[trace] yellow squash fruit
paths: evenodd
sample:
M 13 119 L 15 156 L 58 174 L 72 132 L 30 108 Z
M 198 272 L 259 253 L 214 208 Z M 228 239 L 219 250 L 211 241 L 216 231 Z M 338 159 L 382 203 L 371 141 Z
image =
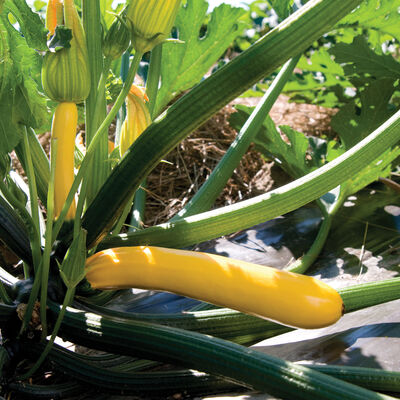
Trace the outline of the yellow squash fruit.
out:
M 181 0 L 131 0 L 130 4 L 127 10 L 127 24 L 131 31 L 131 41 L 136 51 L 143 53 L 149 51 L 158 44 L 164 41 L 170 34 L 180 6 Z
M 85 268 L 87 279 L 94 289 L 114 289 L 139 288 L 166 291 L 200 300 L 278 322 L 285 325 L 302 328 L 321 328 L 335 323 L 343 314 L 343 302 L 338 292 L 320 280 L 307 276 L 211 254 L 157 247 L 138 246 L 117 248 L 100 251 L 87 259 Z
M 74 152 L 75 140 L 78 116 L 76 103 L 70 102 L 64 102 L 58 104 L 54 113 L 52 123 L 52 129 L 51 133 L 52 139 L 57 139 L 57 149 L 55 173 L 54 217 L 58 219 L 74 179 Z M 66 220 L 70 220 L 74 218 L 76 209 L 75 201 L 73 201 L 67 213 Z

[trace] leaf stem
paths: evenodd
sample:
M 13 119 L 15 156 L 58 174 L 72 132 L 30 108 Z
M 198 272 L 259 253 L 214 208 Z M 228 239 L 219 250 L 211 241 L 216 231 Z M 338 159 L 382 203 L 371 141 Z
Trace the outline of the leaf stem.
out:
M 181 211 L 170 220 L 173 222 L 185 217 L 209 210 L 224 187 L 242 158 L 248 149 L 253 139 L 261 127 L 264 121 L 293 71 L 301 55 L 298 55 L 287 62 L 282 68 L 277 76 L 252 113 L 223 157 L 217 165 L 209 177 L 195 195 Z
M 62 307 L 59 313 L 51 336 L 38 360 L 36 362 L 28 372 L 20 377 L 21 381 L 28 378 L 37 371 L 47 356 L 51 349 L 60 327 L 66 311 L 67 306 L 71 303 L 74 297 L 75 288 L 68 288 L 65 295 Z
M 101 7 L 99 1 L 83 0 L 82 5 L 83 26 L 85 30 L 86 36 L 91 77 L 91 88 L 90 93 L 85 102 L 86 124 L 85 140 L 87 146 L 91 143 L 98 127 L 107 114 L 105 95 L 105 79 L 100 79 L 104 70 L 102 44 L 103 34 L 100 22 L 101 18 Z M 106 131 L 103 131 L 96 145 L 96 151 L 94 157 L 93 165 L 90 169 L 90 179 L 87 186 L 87 192 L 88 202 L 90 203 L 103 183 L 106 179 L 110 171 L 108 160 L 108 135 Z
M 23 141 L 22 141 L 24 152 L 26 156 L 26 172 L 25 170 L 27 176 L 30 195 L 30 207 L 33 224 L 37 233 L 31 238 L 35 240 L 32 244 L 32 250 L 34 269 L 37 270 L 39 265 L 41 261 L 41 245 L 40 236 L 41 238 L 39 215 L 39 210 L 37 190 L 36 183 L 35 171 L 33 165 L 29 144 L 28 137 L 27 126 L 24 127 Z
M 14 195 L 8 188 L 4 181 L 0 179 L 0 190 L 3 195 L 13 208 L 18 214 L 21 218 L 26 227 L 28 232 L 31 249 L 33 252 L 33 246 L 40 245 L 40 240 L 38 236 L 38 233 L 34 224 L 31 216 L 24 206 Z M 27 276 L 24 277 L 27 278 Z
M 2 302 L 8 305 L 14 304 L 13 303 L 13 302 L 9 296 L 2 281 L 0 279 L 0 298 Z
M 302 274 L 306 272 L 315 261 L 321 252 L 325 244 L 329 234 L 332 224 L 334 217 L 344 202 L 345 198 L 340 194 L 332 207 L 328 211 L 325 206 L 321 201 L 317 200 L 317 203 L 323 215 L 323 218 L 316 237 L 312 245 L 308 250 L 303 256 L 286 267 L 285 270 L 296 273 Z
M 50 256 L 52 248 L 52 233 L 54 214 L 54 191 L 55 175 L 57 152 L 57 139 L 51 139 L 51 150 L 52 158 L 51 156 L 50 175 L 47 199 L 47 216 L 45 238 L 45 245 L 42 258 L 41 284 L 40 301 L 40 310 L 42 330 L 42 341 L 47 337 L 47 291 L 49 275 L 50 261 Z
M 150 63 L 147 82 L 146 83 L 146 93 L 149 99 L 149 103 L 148 107 L 152 121 L 155 118 L 154 114 L 161 73 L 162 49 L 163 44 L 159 43 L 151 52 Z M 146 193 L 145 189 L 146 185 L 146 180 L 143 180 L 136 192 L 133 198 L 133 205 L 130 223 L 129 231 L 138 229 L 142 229 L 146 204 Z
M 149 98 L 149 110 L 152 120 L 157 116 L 154 115 L 157 96 L 159 86 L 161 73 L 162 55 L 162 48 L 163 44 L 161 43 L 155 46 L 151 52 L 150 64 L 149 69 L 148 78 L 146 84 L 146 93 Z

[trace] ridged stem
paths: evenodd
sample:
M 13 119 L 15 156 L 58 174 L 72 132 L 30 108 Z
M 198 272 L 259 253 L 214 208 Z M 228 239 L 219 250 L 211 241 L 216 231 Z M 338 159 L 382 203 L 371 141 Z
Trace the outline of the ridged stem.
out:
M 161 73 L 162 51 L 162 42 L 152 49 L 151 53 L 149 70 L 146 85 L 146 93 L 149 99 L 149 103 L 148 107 L 152 121 L 155 117 L 154 113 Z M 146 201 L 146 180 L 143 180 L 134 195 L 133 202 L 133 207 L 130 222 L 129 231 L 143 228 L 143 224 Z
M 26 156 L 26 168 L 25 172 L 28 179 L 29 192 L 30 196 L 30 207 L 32 220 L 36 234 L 32 235 L 31 241 L 33 241 L 31 245 L 33 258 L 33 266 L 35 270 L 38 270 L 41 259 L 41 243 L 40 239 L 41 235 L 40 229 L 39 212 L 38 197 L 37 192 L 36 179 L 33 165 L 32 156 L 30 150 L 28 136 L 27 127 L 24 127 L 24 132 L 22 141 L 24 152 Z
M 343 300 L 346 312 L 354 311 L 390 301 L 400 298 L 400 278 L 393 278 L 387 280 L 375 282 L 371 282 L 363 284 L 355 285 L 340 289 L 339 292 Z
M 37 185 L 38 195 L 44 206 L 46 206 L 47 198 L 47 189 L 50 176 L 50 171 L 49 160 L 43 148 L 40 143 L 36 134 L 32 128 L 27 128 L 27 132 L 30 152 L 31 151 Z M 15 149 L 16 155 L 25 171 L 27 167 L 26 162 L 26 155 L 23 148 L 23 144 L 19 143 Z
M 55 345 L 49 354 L 49 359 L 61 368 L 65 373 L 74 377 L 82 382 L 88 382 L 112 391 L 117 394 L 123 385 L 124 393 L 138 393 L 149 396 L 159 393 L 163 394 L 184 391 L 191 394 L 198 392 L 204 394 L 223 390 L 227 392 L 237 390 L 238 386 L 233 383 L 212 375 L 185 370 L 157 371 L 141 372 L 140 368 L 131 370 L 127 364 L 122 364 L 118 370 L 100 367 L 96 359 L 86 360 L 75 353 L 62 347 Z M 400 372 L 372 368 L 349 366 L 329 365 L 307 364 L 306 367 L 371 390 L 378 390 L 384 392 L 400 392 Z M 34 347 L 27 347 L 26 352 L 36 354 L 42 351 L 44 345 L 40 344 Z M 148 367 L 149 362 L 134 361 L 133 365 Z
M 323 218 L 321 223 L 316 237 L 314 240 L 312 245 L 302 257 L 295 261 L 285 268 L 288 271 L 301 274 L 304 274 L 316 260 L 321 252 L 324 246 L 329 235 L 333 220 L 336 213 L 339 210 L 346 197 L 340 196 L 328 212 L 325 206 L 322 202 L 318 201 L 317 202 L 323 214 Z
M 47 291 L 49 275 L 50 262 L 50 258 L 52 247 L 52 234 L 54 211 L 55 176 L 57 152 L 57 140 L 52 138 L 51 145 L 51 155 L 52 153 L 51 161 L 50 176 L 48 188 L 47 203 L 47 216 L 45 236 L 45 244 L 42 259 L 41 284 L 40 299 L 40 311 L 42 330 L 41 337 L 43 341 L 47 336 Z
M 72 301 L 75 293 L 75 289 L 67 289 L 63 303 L 57 317 L 52 334 L 44 349 L 39 358 L 31 368 L 28 372 L 19 377 L 23 380 L 28 378 L 37 371 L 47 356 L 52 347 L 53 344 L 59 330 L 68 306 Z
M 60 332 L 64 338 L 80 344 L 89 344 L 93 348 L 102 349 L 113 352 L 176 363 L 191 368 L 213 374 L 221 375 L 241 384 L 276 396 L 283 399 L 328 400 L 336 399 L 338 400 L 393 399 L 392 397 L 379 394 L 356 386 L 343 381 L 309 369 L 230 342 L 197 333 L 159 325 L 141 322 L 124 323 L 120 320 L 115 320 L 99 315 L 68 308 L 61 326 Z M 56 309 L 52 307 L 51 311 L 57 313 Z
M 31 216 L 24 206 L 14 195 L 8 188 L 4 182 L 4 181 L 0 179 L 0 190 L 4 197 L 7 201 L 12 207 L 14 212 L 16 211 L 21 219 L 21 225 L 23 223 L 28 233 L 28 236 L 25 241 L 27 245 L 29 242 L 29 255 L 27 246 L 24 246 L 25 248 L 23 252 L 25 253 L 24 261 L 33 264 L 33 258 L 32 253 L 33 249 L 38 247 L 40 251 L 40 239 L 38 235 L 38 232 L 34 224 Z M 9 205 L 1 204 L 2 211 L 1 216 L 8 222 L 8 218 L 10 218 L 6 213 Z M 23 234 L 21 231 L 24 227 L 18 224 L 20 229 L 18 233 Z M 11 226 L 7 226 L 8 233 L 11 228 Z M 22 253 L 16 254 L 21 257 Z M 15 246 L 15 242 L 10 244 Z M 11 249 L 16 250 L 12 246 Z M 9 245 L 8 243 L 5 244 Z
M 86 117 L 85 136 L 87 148 L 91 143 L 98 128 L 106 116 L 105 81 L 100 79 L 103 71 L 103 61 L 102 44 L 103 36 L 101 22 L 101 10 L 99 1 L 91 0 L 82 0 L 82 8 L 83 24 L 86 36 L 91 77 L 91 88 L 90 93 L 85 102 L 85 113 Z M 93 157 L 92 167 L 90 169 L 90 179 L 87 188 L 87 193 L 88 203 L 90 203 L 107 177 L 110 171 L 110 166 L 108 162 L 108 133 L 105 129 L 101 134 L 101 138 L 97 140 L 96 151 Z M 100 80 L 101 88 L 99 85 Z

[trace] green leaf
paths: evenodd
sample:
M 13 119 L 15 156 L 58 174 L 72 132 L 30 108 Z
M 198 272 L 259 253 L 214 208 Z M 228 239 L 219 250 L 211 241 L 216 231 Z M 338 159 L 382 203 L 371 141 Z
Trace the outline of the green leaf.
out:
M 334 56 L 330 54 L 326 48 L 322 47 L 316 51 L 311 54 L 312 55 L 303 56 L 300 60 L 297 67 L 300 69 L 323 74 L 329 77 L 343 76 L 344 72 L 342 66 L 335 61 Z
M 0 64 L 0 98 L 4 92 L 5 94 L 5 89 L 8 85 L 9 82 L 12 77 L 12 73 L 13 63 L 11 57 L 10 50 L 10 46 L 8 34 L 7 30 L 3 22 L 3 19 L 0 15 L 0 57 L 1 61 Z
M 270 0 L 271 5 L 276 13 L 278 15 L 280 20 L 284 20 L 285 19 L 290 15 L 292 8 L 292 7 L 294 0 Z
M 304 103 L 320 105 L 328 108 L 336 107 L 349 100 L 345 93 L 345 87 L 352 87 L 351 83 L 344 79 L 344 73 L 343 68 L 339 64 L 335 62 L 333 55 L 330 54 L 326 48 L 322 47 L 308 55 L 303 55 L 297 66 L 301 72 L 297 72 L 285 86 L 284 93 L 290 96 L 291 100 L 300 103 Z
M 364 29 L 368 29 L 376 31 L 382 34 L 390 35 L 400 41 L 400 23 L 399 2 L 391 0 L 364 0 L 361 4 L 353 13 L 349 14 L 339 22 L 342 25 L 351 25 L 360 27 Z
M 379 126 L 384 121 L 394 113 L 388 108 L 388 103 L 395 89 L 392 79 L 379 79 L 381 80 L 371 82 L 360 94 L 361 108 L 358 102 L 358 98 L 342 107 L 340 111 L 332 118 L 331 125 L 334 130 L 338 133 L 345 148 L 349 149 L 365 137 Z
M 29 47 L 39 50 L 44 51 L 47 49 L 46 41 L 47 39 L 47 31 L 39 15 L 33 12 L 27 4 L 25 0 L 6 0 L 5 5 L 5 11 L 11 13 L 19 23 L 20 29 Z
M 345 88 L 353 86 L 349 82 L 345 81 L 342 77 L 331 74 L 326 74 L 324 75 L 307 71 L 301 71 L 303 72 L 294 74 L 293 78 L 285 87 L 283 92 L 290 96 L 291 100 L 300 103 L 305 103 L 318 105 L 330 108 L 336 107 L 348 101 L 348 99 L 345 94 Z
M 41 10 L 47 5 L 47 2 L 40 0 L 35 0 L 33 4 L 36 11 L 40 11 Z
M 1 154 L 9 152 L 18 144 L 22 137 L 20 132 L 21 124 L 27 125 L 36 128 L 40 127 L 47 119 L 48 115 L 47 111 L 46 100 L 40 93 L 35 79 L 40 80 L 40 73 L 41 59 L 35 50 L 29 48 L 25 39 L 9 22 L 6 16 L 0 16 L 0 32 L 5 46 L 3 72 L 3 82 L 2 89 L 0 93 L 0 111 L 2 116 L 0 124 L 0 150 Z
M 274 159 L 281 168 L 291 176 L 295 178 L 302 176 L 311 171 L 310 167 L 306 162 L 306 155 L 309 148 L 309 140 L 303 134 L 292 129 L 288 126 L 280 126 L 282 133 L 285 134 L 289 141 L 289 143 L 285 141 L 277 129 L 271 118 L 267 116 L 263 124 L 254 141 L 256 147 L 265 157 Z M 230 124 L 236 129 L 240 129 L 250 115 L 254 108 L 239 105 L 235 108 L 239 111 L 231 115 Z
M 175 23 L 179 36 L 179 40 L 185 43 L 169 42 L 164 43 L 163 48 L 161 78 L 161 86 L 157 96 L 156 110 L 160 110 L 177 95 L 198 83 L 214 64 L 232 42 L 241 32 L 242 23 L 240 19 L 246 12 L 240 8 L 233 8 L 227 4 L 223 4 L 213 10 L 204 37 L 199 36 L 205 20 L 208 7 L 206 0 L 190 1 L 180 9 Z
M 37 83 L 40 79 L 42 59 L 37 52 L 29 48 L 24 37 L 19 34 L 10 24 L 6 24 L 7 28 L 13 65 L 13 78 L 10 82 L 10 88 L 13 92 L 13 120 L 15 124 L 24 124 L 36 128 L 40 128 L 47 120 L 48 114 L 46 98 L 41 94 Z
M 347 76 L 363 80 L 388 78 L 395 80 L 400 78 L 400 63 L 395 60 L 391 55 L 380 55 L 374 52 L 369 46 L 366 40 L 363 36 L 356 36 L 351 44 L 341 43 L 336 44 L 330 51 L 331 54 L 335 56 L 335 60 L 337 63 L 344 64 L 343 70 Z

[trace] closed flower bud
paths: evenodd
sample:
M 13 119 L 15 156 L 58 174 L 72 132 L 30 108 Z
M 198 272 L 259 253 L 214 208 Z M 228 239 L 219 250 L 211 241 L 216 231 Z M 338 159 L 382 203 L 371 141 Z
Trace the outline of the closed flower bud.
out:
M 89 94 L 90 88 L 90 77 L 88 55 L 85 36 L 83 28 L 73 0 L 49 0 L 46 18 L 46 25 L 49 30 L 50 36 L 56 32 L 56 27 L 64 27 L 71 30 L 72 36 L 69 45 L 54 51 L 48 51 L 44 59 L 42 71 L 42 82 L 45 93 L 52 99 L 58 102 L 70 102 L 79 103 L 85 100 Z
M 130 43 L 130 32 L 124 20 L 124 15 L 119 16 L 121 17 L 116 18 L 110 27 L 104 39 L 103 46 L 103 53 L 105 57 L 112 59 L 116 59 L 120 57 L 127 49 Z
M 147 96 L 142 89 L 134 85 L 133 84 L 127 98 L 126 104 L 127 108 L 127 114 L 121 129 L 120 142 L 120 155 L 123 156 L 128 149 L 144 130 L 150 125 L 151 121 L 150 113 L 146 104 L 148 100 Z
M 164 41 L 169 36 L 177 15 L 181 0 L 131 0 L 130 4 L 127 11 L 127 22 L 131 30 L 132 38 L 131 36 L 132 43 L 136 51 L 143 53 L 149 51 L 158 44 Z

